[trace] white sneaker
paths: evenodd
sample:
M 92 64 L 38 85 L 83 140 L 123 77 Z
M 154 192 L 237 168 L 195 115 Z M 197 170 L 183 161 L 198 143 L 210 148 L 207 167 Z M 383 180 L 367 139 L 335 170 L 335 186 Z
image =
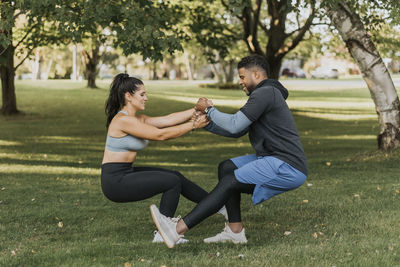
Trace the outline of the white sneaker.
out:
M 223 216 L 225 216 L 223 217 L 227 220 L 225 221 L 228 221 L 228 214 L 225 206 L 223 206 L 217 213 Z
M 156 229 L 154 232 L 154 237 L 152 243 L 163 243 L 164 241 L 162 237 Z M 189 242 L 189 240 L 182 238 L 180 238 L 177 242 L 176 244 L 183 244 Z
M 154 204 L 150 206 L 150 209 L 152 217 L 152 218 L 167 247 L 172 248 L 173 248 L 178 241 L 179 239 L 183 237 L 183 235 L 179 235 L 176 231 L 176 226 L 180 218 L 170 218 L 165 216 L 160 213 L 157 207 Z
M 232 232 L 232 231 L 227 223 L 225 223 L 225 227 L 222 232 L 212 237 L 204 239 L 205 244 L 206 243 L 216 243 L 220 242 L 224 243 L 225 242 L 230 241 L 236 244 L 243 243 L 247 243 L 247 239 L 245 235 L 245 232 L 244 227 L 240 233 L 236 233 Z

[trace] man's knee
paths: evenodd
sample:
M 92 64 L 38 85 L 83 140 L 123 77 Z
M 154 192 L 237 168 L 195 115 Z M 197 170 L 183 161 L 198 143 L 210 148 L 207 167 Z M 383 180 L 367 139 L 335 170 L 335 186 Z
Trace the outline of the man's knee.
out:
M 224 188 L 231 190 L 236 190 L 240 184 L 240 183 L 236 178 L 234 173 L 232 172 L 230 173 L 229 173 L 219 179 L 219 184 Z
M 220 180 L 225 176 L 231 173 L 233 173 L 234 170 L 237 169 L 236 165 L 229 159 L 220 163 L 218 167 L 218 179 Z

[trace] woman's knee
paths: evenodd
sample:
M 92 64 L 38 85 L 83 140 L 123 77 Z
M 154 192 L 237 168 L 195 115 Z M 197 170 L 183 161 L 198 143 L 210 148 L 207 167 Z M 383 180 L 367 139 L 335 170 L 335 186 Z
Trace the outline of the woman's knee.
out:
M 220 180 L 227 175 L 233 173 L 234 170 L 237 169 L 236 165 L 229 159 L 220 163 L 218 167 L 218 179 Z
M 171 171 L 169 174 L 168 172 L 167 179 L 170 181 L 175 184 L 180 186 L 182 183 L 182 179 L 180 173 L 176 171 Z

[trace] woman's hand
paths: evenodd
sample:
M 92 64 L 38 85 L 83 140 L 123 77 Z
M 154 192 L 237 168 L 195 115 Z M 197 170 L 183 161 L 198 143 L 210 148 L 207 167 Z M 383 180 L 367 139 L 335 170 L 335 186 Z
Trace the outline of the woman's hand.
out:
M 193 122 L 193 129 L 203 128 L 204 127 L 208 125 L 209 123 L 209 121 L 206 115 L 202 114 L 203 115 L 197 115 L 197 117 Z
M 191 122 L 193 122 L 198 119 L 198 118 L 201 114 L 201 112 L 199 111 L 194 111 L 191 118 L 190 119 Z

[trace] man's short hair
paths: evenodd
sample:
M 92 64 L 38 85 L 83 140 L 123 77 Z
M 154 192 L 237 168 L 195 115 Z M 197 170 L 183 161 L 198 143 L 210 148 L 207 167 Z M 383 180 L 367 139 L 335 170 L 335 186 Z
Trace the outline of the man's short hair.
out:
M 251 55 L 245 57 L 240 60 L 242 61 L 239 62 L 237 67 L 238 69 L 243 68 L 249 69 L 255 67 L 260 69 L 264 71 L 267 76 L 269 76 L 270 69 L 267 61 L 263 56 L 255 54 L 251 54 Z

